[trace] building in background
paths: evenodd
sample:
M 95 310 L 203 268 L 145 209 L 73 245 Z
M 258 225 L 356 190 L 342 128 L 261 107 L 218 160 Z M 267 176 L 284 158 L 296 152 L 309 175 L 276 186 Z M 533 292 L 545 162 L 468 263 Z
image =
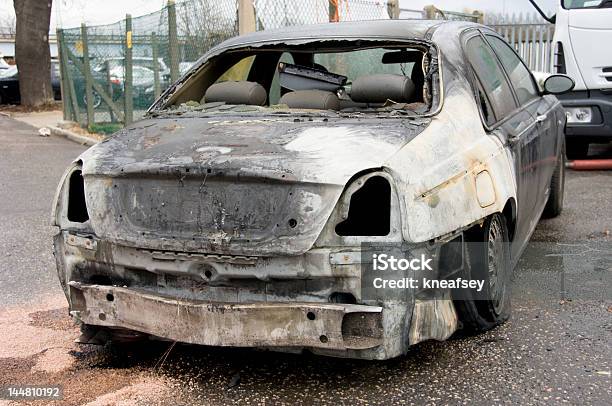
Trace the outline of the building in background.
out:
M 5 61 L 10 64 L 14 64 L 15 48 L 15 37 L 14 33 L 0 31 L 0 57 L 3 57 Z M 58 56 L 57 39 L 55 34 L 50 34 L 49 39 L 49 43 L 51 58 L 57 58 Z

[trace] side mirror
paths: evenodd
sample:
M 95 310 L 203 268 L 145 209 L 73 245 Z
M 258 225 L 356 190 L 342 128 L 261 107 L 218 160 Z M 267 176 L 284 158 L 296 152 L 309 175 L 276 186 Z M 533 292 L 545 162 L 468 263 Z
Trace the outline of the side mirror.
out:
M 545 94 L 552 94 L 556 95 L 566 93 L 570 91 L 574 88 L 575 84 L 574 80 L 570 77 L 565 75 L 559 74 L 555 74 L 550 76 L 544 81 L 543 86 Z

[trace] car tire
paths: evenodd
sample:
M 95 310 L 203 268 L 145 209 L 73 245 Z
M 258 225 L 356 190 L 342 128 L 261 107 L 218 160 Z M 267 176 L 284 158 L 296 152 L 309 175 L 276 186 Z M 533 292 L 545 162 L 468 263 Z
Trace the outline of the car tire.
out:
M 457 290 L 453 292 L 453 300 L 463 330 L 469 333 L 477 333 L 491 329 L 504 322 L 509 318 L 511 310 L 510 289 L 510 279 L 512 271 L 507 224 L 504 216 L 500 214 L 495 214 L 485 220 L 483 226 L 477 226 L 465 233 L 466 241 L 466 246 L 464 266 L 460 276 L 466 280 L 484 280 L 484 287 L 481 292 L 477 292 L 473 289 Z
M 561 214 L 563 208 L 564 196 L 565 174 L 565 154 L 563 149 L 557 161 L 557 165 L 551 179 L 548 199 L 543 214 L 543 218 L 554 218 Z
M 579 140 L 567 140 L 566 156 L 569 160 L 580 159 L 585 158 L 588 154 L 589 147 L 589 143 Z
M 96 92 L 94 90 L 93 95 L 93 107 L 94 109 L 98 108 L 101 104 L 102 103 L 102 99 L 100 95 Z M 86 94 L 83 94 L 83 100 L 82 98 L 85 107 L 87 107 L 87 99 Z

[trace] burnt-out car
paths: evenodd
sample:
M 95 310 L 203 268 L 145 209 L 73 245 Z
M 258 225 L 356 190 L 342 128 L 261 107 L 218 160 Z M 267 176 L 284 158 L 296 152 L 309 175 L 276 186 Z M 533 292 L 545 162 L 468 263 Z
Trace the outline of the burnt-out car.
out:
M 209 52 L 155 102 L 146 117 L 87 150 L 68 168 L 57 191 L 53 219 L 59 230 L 54 242 L 59 277 L 68 299 L 71 314 L 82 326 L 81 342 L 94 343 L 151 337 L 204 345 L 269 348 L 286 351 L 309 350 L 318 354 L 383 360 L 405 353 L 411 345 L 429 339 L 444 340 L 460 328 L 481 332 L 507 320 L 510 310 L 509 277 L 541 215 L 559 215 L 563 203 L 565 114 L 554 94 L 571 89 L 571 79 L 558 75 L 549 77 L 541 91 L 518 55 L 494 32 L 475 23 L 397 20 L 328 24 L 261 32 L 228 40 Z M 380 288 L 380 277 L 369 283 L 373 269 L 368 252 L 387 246 L 409 263 L 418 258 L 438 284 L 410 289 Z M 485 282 L 478 292 L 448 285 L 460 280 Z M 412 266 L 409 275 L 420 276 Z

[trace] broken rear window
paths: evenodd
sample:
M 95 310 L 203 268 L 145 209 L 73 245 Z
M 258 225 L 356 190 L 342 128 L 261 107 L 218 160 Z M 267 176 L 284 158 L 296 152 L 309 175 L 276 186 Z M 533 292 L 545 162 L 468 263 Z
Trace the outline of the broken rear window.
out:
M 353 41 L 328 41 L 292 46 L 262 45 L 257 48 L 229 50 L 209 59 L 157 105 L 157 109 L 169 111 L 213 111 L 217 114 L 236 112 L 307 111 L 361 112 L 402 111 L 423 114 L 431 109 L 433 89 L 436 81 L 437 58 L 426 44 L 395 43 L 378 41 L 360 42 L 356 45 Z

